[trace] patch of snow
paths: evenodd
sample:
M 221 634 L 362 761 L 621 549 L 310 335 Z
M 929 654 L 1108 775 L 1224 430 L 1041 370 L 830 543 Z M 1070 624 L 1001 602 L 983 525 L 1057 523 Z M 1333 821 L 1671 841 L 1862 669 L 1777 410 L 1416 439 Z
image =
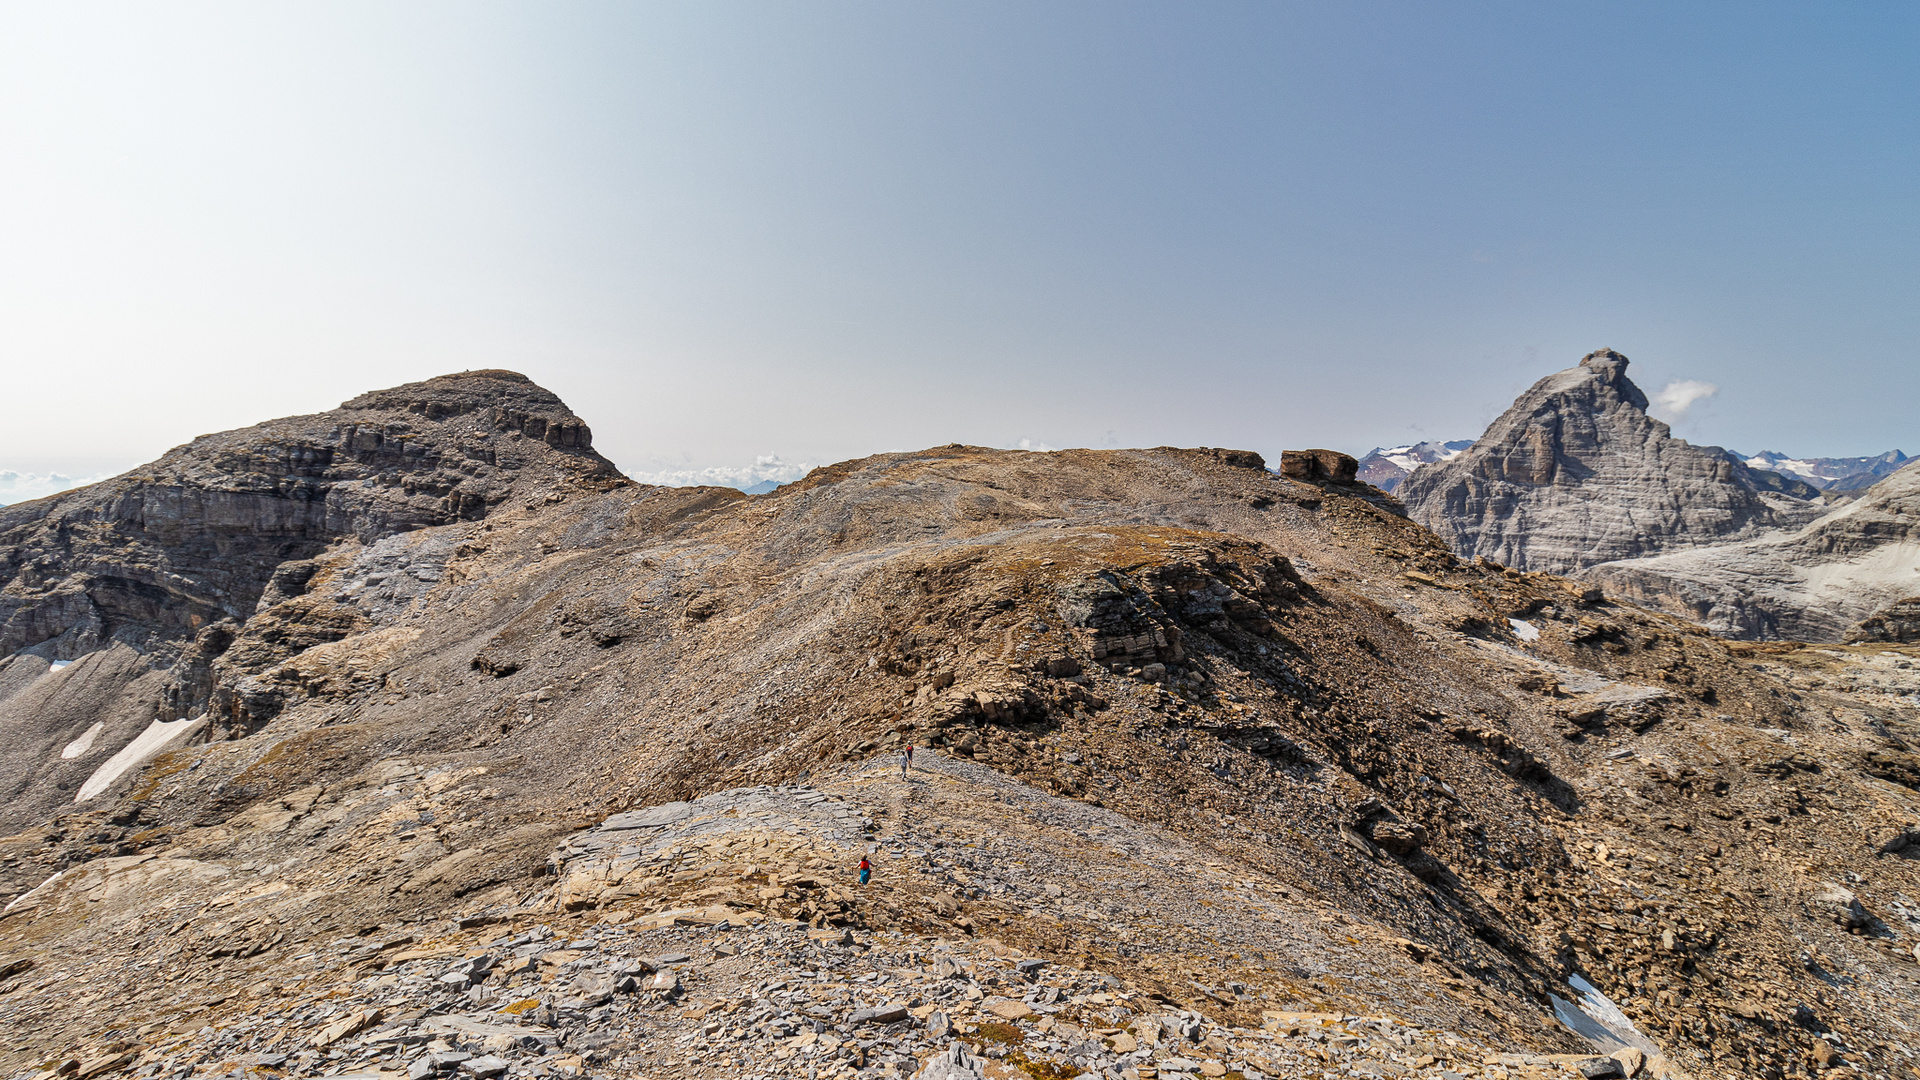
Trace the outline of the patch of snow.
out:
M 1569 977 L 1569 985 L 1580 996 L 1577 1003 L 1549 994 L 1555 1015 L 1567 1027 L 1588 1040 L 1599 1052 L 1607 1054 L 1626 1048 L 1637 1049 L 1650 1056 L 1664 1056 L 1659 1047 L 1639 1030 L 1614 1003 L 1578 974 Z
M 1443 443 L 1431 441 L 1386 448 L 1375 451 L 1381 458 L 1410 473 L 1427 464 L 1447 461 L 1462 454 L 1472 443 L 1471 439 Z
M 13 899 L 1 913 L 13 911 L 17 907 L 37 899 L 40 895 L 63 877 L 66 870 L 56 872 L 33 889 Z
M 51 661 L 49 667 L 49 673 L 57 672 L 69 666 L 73 661 Z
M 1509 618 L 1509 622 L 1514 634 L 1523 642 L 1533 642 L 1538 640 L 1540 636 L 1540 630 L 1531 624 L 1522 620 Z
M 139 736 L 97 769 L 82 786 L 75 799 L 76 803 L 91 800 L 105 791 L 120 777 L 158 752 L 166 745 L 200 723 L 199 719 L 183 719 L 169 722 L 155 720 Z
M 90 751 L 96 738 L 104 728 L 104 722 L 96 722 L 79 737 L 67 745 L 60 754 L 61 758 L 68 760 L 79 757 Z
M 1751 467 L 1775 471 L 1787 471 L 1810 479 L 1823 478 L 1817 472 L 1817 464 L 1812 461 L 1796 459 L 1774 458 L 1766 454 L 1744 459 L 1744 463 Z

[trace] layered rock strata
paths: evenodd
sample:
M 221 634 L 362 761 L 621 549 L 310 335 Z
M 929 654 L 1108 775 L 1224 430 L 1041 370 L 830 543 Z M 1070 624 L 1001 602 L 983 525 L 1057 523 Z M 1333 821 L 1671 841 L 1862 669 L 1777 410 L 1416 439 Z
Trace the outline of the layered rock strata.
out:
M 1697 447 L 1671 436 L 1669 426 L 1647 415 L 1648 398 L 1627 376 L 1628 359 L 1610 349 L 1584 357 L 1578 366 L 1541 379 L 1462 453 L 1413 472 L 1397 490 L 1410 516 L 1438 533 L 1463 558 L 1485 557 L 1517 568 L 1567 573 L 1604 562 L 1755 537 L 1767 531 L 1804 524 L 1823 511 L 1815 489 L 1801 481 L 1750 467 L 1720 447 Z
M 1849 629 L 1842 640 L 1848 644 L 1876 642 L 1909 643 L 1920 641 L 1920 597 L 1910 597 L 1889 605 Z
M 1800 530 L 1751 541 L 1595 566 L 1585 575 L 1621 595 L 1692 618 L 1716 632 L 1736 638 L 1837 642 L 1865 619 L 1920 590 L 1920 467 L 1910 465 L 1870 488 L 1857 500 L 1839 507 Z M 1858 640 L 1899 640 L 1909 609 L 1897 607 Z

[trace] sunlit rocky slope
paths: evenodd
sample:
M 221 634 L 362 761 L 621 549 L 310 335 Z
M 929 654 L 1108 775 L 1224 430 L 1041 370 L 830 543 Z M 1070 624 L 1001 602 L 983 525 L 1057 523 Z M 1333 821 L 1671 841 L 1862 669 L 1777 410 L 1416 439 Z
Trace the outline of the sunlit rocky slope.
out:
M 1920 817 L 1910 645 L 1754 650 L 1558 577 L 1459 559 L 1332 453 L 1289 460 L 1290 480 L 1247 451 L 1168 449 L 1033 454 L 951 446 L 842 463 L 766 495 L 631 485 L 594 453 L 577 417 L 521 377 L 487 371 L 402 387 L 322 415 L 203 439 L 108 485 L 2 510 L 10 655 L 0 673 L 16 835 L 0 842 L 0 1010 L 11 1072 L 77 1076 L 410 1071 L 415 1075 L 777 1076 L 1574 1075 L 1895 1075 L 1913 1064 Z M 1580 978 L 1618 1005 L 1613 1027 L 1578 1035 L 1554 1017 Z

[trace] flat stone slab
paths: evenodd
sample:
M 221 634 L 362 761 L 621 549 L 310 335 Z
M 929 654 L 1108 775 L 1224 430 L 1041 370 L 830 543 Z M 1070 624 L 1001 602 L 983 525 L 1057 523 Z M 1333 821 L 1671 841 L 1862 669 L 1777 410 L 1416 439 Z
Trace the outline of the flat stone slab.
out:
M 602 822 L 599 829 L 612 831 L 664 827 L 677 823 L 692 815 L 694 808 L 691 802 L 675 802 L 614 815 Z
M 515 1038 L 529 1036 L 552 1035 L 552 1029 L 538 1025 L 504 1024 L 479 1021 L 457 1014 L 429 1017 L 418 1023 L 416 1031 L 430 1035 L 459 1035 L 479 1039 L 497 1035 L 504 1035 Z

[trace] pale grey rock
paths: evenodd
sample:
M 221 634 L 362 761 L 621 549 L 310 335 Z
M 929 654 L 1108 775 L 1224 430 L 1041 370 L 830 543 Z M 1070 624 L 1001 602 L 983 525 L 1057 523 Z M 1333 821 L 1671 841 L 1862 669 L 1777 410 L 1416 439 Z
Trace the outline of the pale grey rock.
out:
M 921 1069 L 913 1074 L 912 1080 L 984 1080 L 986 1062 L 969 1052 L 965 1045 L 956 1041 L 924 1064 Z
M 491 1080 L 507 1072 L 509 1065 L 505 1060 L 493 1055 L 485 1055 L 462 1062 L 459 1067 L 462 1072 L 468 1073 L 483 1080 Z
M 1898 640 L 1913 627 L 1914 604 L 1899 604 L 1920 589 L 1920 467 L 1910 465 L 1800 530 L 1741 543 L 1593 566 L 1585 575 L 1613 593 L 1694 619 L 1718 633 L 1743 639 L 1784 639 L 1816 642 Z M 1870 626 L 1867 621 L 1881 611 L 1888 613 Z
M 1409 515 L 1442 536 L 1462 558 L 1485 557 L 1514 568 L 1569 573 L 1601 563 L 1676 550 L 1743 540 L 1809 522 L 1824 510 L 1816 490 L 1801 481 L 1751 467 L 1721 447 L 1698 447 L 1671 436 L 1669 426 L 1647 415 L 1648 399 L 1626 375 L 1628 359 L 1610 349 L 1585 356 L 1578 366 L 1541 379 L 1464 452 L 1414 471 L 1398 489 Z

